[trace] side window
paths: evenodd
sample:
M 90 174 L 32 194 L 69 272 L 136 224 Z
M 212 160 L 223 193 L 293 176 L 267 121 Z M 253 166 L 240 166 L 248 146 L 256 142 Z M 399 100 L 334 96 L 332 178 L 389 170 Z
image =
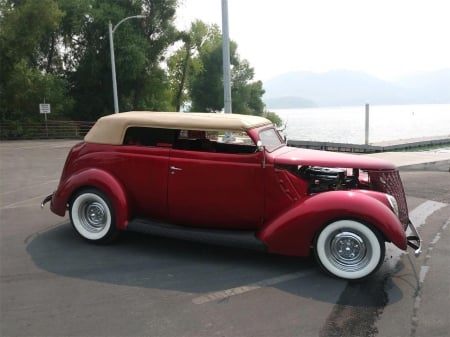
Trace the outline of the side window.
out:
M 123 144 L 126 145 L 151 146 L 158 147 L 173 147 L 175 141 L 178 136 L 179 130 L 171 129 L 154 128 L 140 127 L 129 127 L 126 132 Z
M 200 131 L 196 130 L 180 130 L 179 134 L 174 146 L 175 149 L 193 151 L 226 153 L 235 154 L 243 154 L 254 153 L 257 149 L 255 144 L 246 133 L 236 133 L 227 139 L 225 136 L 225 132 L 204 130 Z

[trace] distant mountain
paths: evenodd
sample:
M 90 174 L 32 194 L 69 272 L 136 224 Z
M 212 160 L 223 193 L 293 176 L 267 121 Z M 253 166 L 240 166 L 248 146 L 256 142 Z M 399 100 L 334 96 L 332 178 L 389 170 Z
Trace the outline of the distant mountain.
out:
M 450 69 L 440 71 L 417 74 L 404 77 L 396 81 L 387 81 L 379 79 L 362 72 L 340 70 L 323 73 L 301 72 L 292 72 L 280 75 L 264 83 L 265 94 L 264 100 L 268 108 L 289 108 L 319 106 L 344 106 L 361 105 L 367 103 L 380 105 L 397 104 L 442 103 L 450 103 Z

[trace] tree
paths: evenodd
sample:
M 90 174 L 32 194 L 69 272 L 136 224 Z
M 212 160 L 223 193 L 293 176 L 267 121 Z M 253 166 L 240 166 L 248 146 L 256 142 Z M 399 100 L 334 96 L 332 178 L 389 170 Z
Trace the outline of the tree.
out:
M 210 112 L 222 110 L 224 105 L 223 92 L 223 79 L 222 56 L 222 47 L 220 31 L 217 26 L 212 26 L 213 30 L 208 40 L 203 43 L 198 50 L 198 54 L 194 59 L 199 65 L 196 72 L 193 73 L 189 81 L 189 91 L 192 104 L 191 111 Z M 235 44 L 232 43 L 230 47 L 230 54 L 234 56 Z
M 177 0 L 0 0 L 0 63 L 2 75 L 0 79 L 0 112 L 3 119 L 8 119 L 36 115 L 37 107 L 44 97 L 52 104 L 52 117 L 57 113 L 77 119 L 93 120 L 113 111 L 112 83 L 108 31 L 108 21 L 116 24 L 125 17 L 140 14 L 147 16 L 144 20 L 131 20 L 123 23 L 114 35 L 117 77 L 119 92 L 119 101 L 121 110 L 143 109 L 148 110 L 173 110 L 171 103 L 171 93 L 166 72 L 161 66 L 167 49 L 175 41 L 175 30 L 173 23 Z
M 68 96 L 68 83 L 65 78 L 57 73 L 62 65 L 55 52 L 56 44 L 55 31 L 62 21 L 63 13 L 53 0 L 32 1 L 26 0 L 24 1 L 2 1 L 0 9 L 1 13 L 0 20 L 0 64 L 2 75 L 0 79 L 0 110 L 2 119 L 39 119 L 38 104 L 46 100 L 53 103 L 52 112 L 53 116 L 63 115 L 66 109 L 70 109 L 73 102 Z
M 237 113 L 257 115 L 262 115 L 265 107 L 262 98 L 264 91 L 261 81 L 252 82 L 254 75 L 254 70 L 250 66 L 248 60 L 241 60 L 243 61 L 238 60 L 233 68 L 231 73 L 232 81 L 232 110 Z
M 190 30 L 184 33 L 182 47 L 176 51 L 169 61 L 169 71 L 172 87 L 175 92 L 175 103 L 178 107 L 190 101 L 191 105 L 191 111 L 221 111 L 224 105 L 223 96 L 222 36 L 219 27 L 215 25 L 207 25 L 200 21 L 196 21 L 191 26 Z M 233 111 L 239 113 L 261 115 L 264 110 L 262 81 L 253 81 L 254 71 L 247 60 L 241 60 L 237 52 L 237 44 L 232 40 L 230 44 L 232 95 Z
M 197 20 L 191 24 L 190 30 L 187 32 L 179 32 L 178 35 L 182 45 L 174 54 L 169 57 L 167 63 L 169 80 L 172 92 L 174 93 L 173 101 L 176 111 L 180 111 L 182 105 L 189 100 L 189 93 L 187 89 L 187 82 L 189 81 L 190 73 L 198 73 L 201 66 L 197 59 L 191 59 L 198 55 L 199 50 L 212 34 L 214 34 L 215 27 L 207 26 L 204 22 Z
M 202 111 L 220 111 L 223 107 L 222 38 L 219 26 L 196 21 L 187 32 L 176 32 L 173 22 L 178 0 L 0 0 L 0 115 L 3 120 L 39 119 L 38 104 L 45 100 L 52 105 L 52 118 L 71 118 L 77 120 L 94 120 L 103 115 L 113 113 L 113 104 L 108 23 L 116 24 L 124 18 L 138 14 L 145 15 L 145 19 L 136 19 L 123 22 L 114 34 L 116 70 L 120 110 L 180 110 L 181 106 L 191 103 L 191 110 Z M 233 110 L 237 112 L 260 115 L 265 108 L 261 98 L 264 92 L 261 81 L 253 81 L 254 72 L 247 61 L 239 58 L 236 43 L 232 42 L 230 47 L 232 70 L 232 88 Z M 181 47 L 166 60 L 167 51 L 177 40 Z M 167 69 L 163 66 L 166 61 Z
M 171 104 L 171 94 L 167 77 L 160 64 L 164 59 L 164 53 L 174 40 L 175 32 L 172 22 L 175 12 L 176 0 L 151 0 L 111 2 L 110 0 L 96 0 L 92 12 L 92 19 L 86 26 L 84 37 L 86 49 L 80 59 L 78 67 L 70 76 L 73 87 L 73 94 L 77 102 L 76 114 L 83 114 L 84 119 L 95 119 L 102 115 L 112 113 L 113 107 L 110 56 L 107 26 L 109 21 L 115 24 L 126 17 L 138 14 L 142 14 L 147 17 L 143 20 L 130 20 L 123 23 L 115 32 L 114 39 L 119 105 L 120 111 L 133 110 L 174 110 Z
M 268 119 L 275 125 L 278 127 L 282 127 L 283 125 L 283 121 L 275 112 L 265 111 L 262 116 Z

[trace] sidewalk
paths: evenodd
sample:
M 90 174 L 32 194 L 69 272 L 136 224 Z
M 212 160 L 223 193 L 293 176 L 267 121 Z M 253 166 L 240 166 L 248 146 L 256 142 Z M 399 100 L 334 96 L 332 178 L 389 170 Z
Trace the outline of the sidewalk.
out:
M 439 171 L 450 172 L 450 152 L 433 152 L 384 152 L 369 154 L 366 156 L 383 159 L 393 163 L 401 170 L 422 170 Z

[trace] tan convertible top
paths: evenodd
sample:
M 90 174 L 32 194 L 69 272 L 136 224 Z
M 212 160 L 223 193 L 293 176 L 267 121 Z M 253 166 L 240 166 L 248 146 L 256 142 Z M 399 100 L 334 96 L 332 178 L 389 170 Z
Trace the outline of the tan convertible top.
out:
M 257 116 L 234 114 L 208 113 L 188 113 L 166 112 L 133 111 L 105 116 L 99 119 L 84 138 L 85 142 L 118 145 L 122 144 L 126 130 L 130 127 L 147 127 L 188 130 L 234 131 L 244 131 L 254 128 L 272 124 L 272 122 L 265 118 Z

